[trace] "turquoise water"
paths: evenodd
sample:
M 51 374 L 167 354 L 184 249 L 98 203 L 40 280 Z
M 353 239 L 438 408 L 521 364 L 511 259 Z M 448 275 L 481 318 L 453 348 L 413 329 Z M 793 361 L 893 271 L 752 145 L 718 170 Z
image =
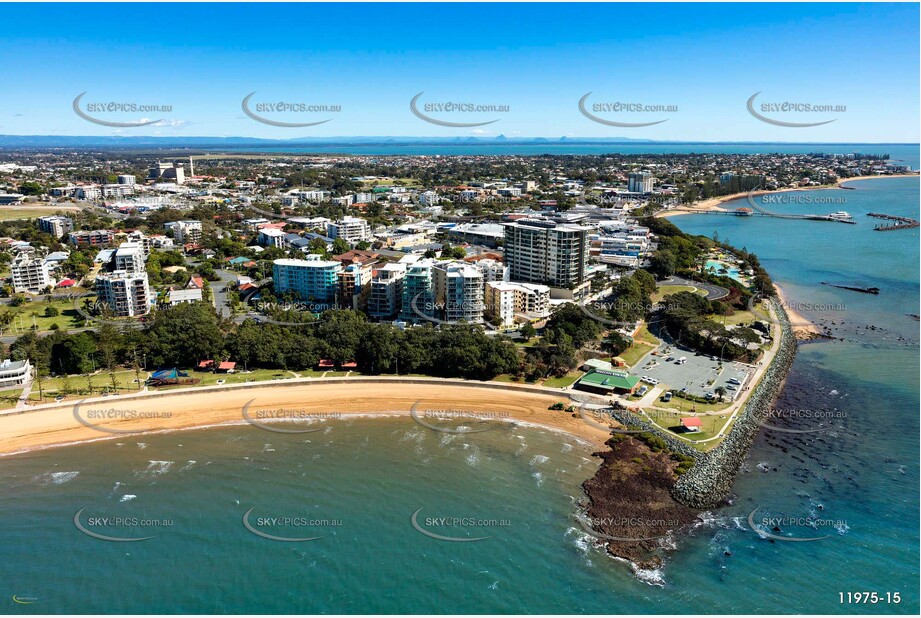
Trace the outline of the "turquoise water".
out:
M 271 434 L 249 426 L 221 427 L 98 442 L 0 458 L 0 575 L 3 609 L 10 613 L 751 613 L 918 613 L 919 362 L 918 323 L 906 314 L 918 314 L 918 230 L 876 233 L 864 213 L 872 210 L 918 217 L 918 179 L 888 179 L 854 183 L 856 191 L 840 190 L 857 225 L 706 215 L 673 218 L 686 231 L 719 236 L 755 252 L 794 302 L 808 302 L 818 309 L 800 312 L 827 323 L 839 340 L 802 345 L 778 407 L 838 411 L 830 431 L 808 434 L 762 431 L 734 488 L 732 505 L 712 512 L 706 523 L 679 540 L 663 571 L 639 577 L 592 546 L 575 521 L 582 481 L 595 470 L 589 448 L 561 434 L 524 426 L 454 437 L 421 428 L 405 418 L 329 421 L 325 432 L 298 436 Z M 822 542 L 770 543 L 749 530 L 744 518 L 755 508 L 799 518 L 818 514 L 841 522 Z M 258 527 L 277 536 L 323 536 L 303 544 L 271 541 L 245 530 L 241 518 L 251 507 L 256 517 L 304 517 L 326 525 Z M 93 517 L 111 516 L 168 521 L 173 525 L 102 525 L 91 529 L 110 536 L 155 536 L 144 542 L 118 543 L 88 537 L 72 521 L 79 509 L 85 528 Z M 901 605 L 840 605 L 839 591 L 901 592 Z M 492 537 L 478 542 L 442 542 L 414 530 L 409 518 L 419 508 L 424 530 L 457 538 Z M 462 528 L 426 525 L 425 517 L 469 517 L 488 522 Z M 829 280 L 876 285 L 879 297 L 820 285 Z M 30 606 L 13 604 L 12 595 L 36 599 Z M 812 427 L 808 421 L 794 421 L 794 428 Z
M 725 269 L 726 273 L 725 274 L 731 278 L 739 281 L 739 269 L 730 265 L 726 265 L 720 262 L 713 260 L 707 260 L 705 266 L 708 271 L 711 271 L 715 274 L 720 274 L 721 270 Z

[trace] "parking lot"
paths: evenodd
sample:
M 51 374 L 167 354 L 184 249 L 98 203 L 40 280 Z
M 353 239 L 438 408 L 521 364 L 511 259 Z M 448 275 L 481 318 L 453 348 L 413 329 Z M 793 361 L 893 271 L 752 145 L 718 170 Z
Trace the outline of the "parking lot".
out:
M 725 399 L 734 401 L 748 384 L 748 380 L 754 372 L 753 368 L 744 364 L 727 361 L 723 363 L 721 370 L 717 359 L 673 346 L 664 346 L 659 348 L 659 355 L 647 354 L 631 372 L 638 377 L 647 376 L 659 381 L 658 386 L 666 390 L 677 391 L 685 387 L 691 395 L 702 396 L 720 386 L 727 389 Z M 742 385 L 729 384 L 730 379 L 737 379 Z M 675 362 L 682 357 L 687 359 L 682 365 Z M 713 379 L 712 385 L 707 383 Z M 667 361 L 670 356 L 673 360 Z

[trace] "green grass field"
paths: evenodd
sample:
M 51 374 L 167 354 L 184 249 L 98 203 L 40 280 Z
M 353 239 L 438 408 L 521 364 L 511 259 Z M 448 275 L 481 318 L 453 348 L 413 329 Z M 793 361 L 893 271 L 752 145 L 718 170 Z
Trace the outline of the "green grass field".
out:
M 552 388 L 564 388 L 569 386 L 576 382 L 583 374 L 584 372 L 576 370 L 577 371 L 571 371 L 564 376 L 545 379 L 541 385 Z
M 34 329 L 42 332 L 50 330 L 53 324 L 57 324 L 58 328 L 62 330 L 67 330 L 83 326 L 84 319 L 75 308 L 72 300 L 62 299 L 49 301 L 43 297 L 39 297 L 18 307 L 4 306 L 0 311 L 11 311 L 13 318 L 9 325 L 2 329 L 3 334 L 14 335 L 25 333 Z M 52 307 L 58 311 L 59 315 L 54 317 L 45 317 L 45 311 L 48 307 Z M 95 298 L 87 296 L 91 302 Z
M 43 216 L 52 215 L 63 210 L 59 207 L 40 207 L 4 206 L 0 208 L 0 221 L 4 221 L 22 219 L 36 219 Z
M 675 294 L 681 292 L 691 292 L 706 296 L 706 291 L 691 286 L 681 285 L 664 285 L 657 288 L 655 292 L 650 297 L 653 302 L 661 302 L 666 295 Z
M 100 372 L 89 376 L 83 375 L 62 376 L 42 379 L 41 384 L 41 391 L 45 398 L 39 398 L 39 385 L 37 381 L 33 384 L 29 400 L 36 402 L 42 401 L 47 402 L 53 401 L 57 396 L 63 396 L 67 400 L 99 396 L 104 392 L 113 392 L 112 374 L 105 372 Z M 139 385 L 134 382 L 136 375 L 134 371 L 119 370 L 114 373 L 116 382 L 117 394 L 125 394 L 139 391 Z M 142 382 L 146 379 L 146 372 L 140 371 L 140 378 Z

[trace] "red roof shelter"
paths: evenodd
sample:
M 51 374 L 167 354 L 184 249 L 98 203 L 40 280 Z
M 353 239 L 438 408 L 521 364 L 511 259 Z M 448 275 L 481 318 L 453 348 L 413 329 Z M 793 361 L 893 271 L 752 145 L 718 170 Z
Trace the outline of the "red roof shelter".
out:
M 702 425 L 700 417 L 685 417 L 681 418 L 681 422 L 682 426 L 689 430 L 694 431 L 700 431 Z

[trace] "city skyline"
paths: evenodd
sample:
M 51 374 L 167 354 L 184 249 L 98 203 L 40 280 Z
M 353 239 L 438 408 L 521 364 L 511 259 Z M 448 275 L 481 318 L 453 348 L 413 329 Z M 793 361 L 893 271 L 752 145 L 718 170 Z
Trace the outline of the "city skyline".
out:
M 918 6 L 885 4 L 725 5 L 529 5 L 526 11 L 516 5 L 283 5 L 286 24 L 313 24 L 286 37 L 277 30 L 278 5 L 208 7 L 184 4 L 168 28 L 152 17 L 148 5 L 105 6 L 106 21 L 131 25 L 116 32 L 102 31 L 96 5 L 56 7 L 58 19 L 71 25 L 66 33 L 48 32 L 34 6 L 4 6 L 5 19 L 19 27 L 0 44 L 0 57 L 15 88 L 2 95 L 0 135 L 302 138 L 328 139 L 339 136 L 490 137 L 583 137 L 668 141 L 734 141 L 855 143 L 918 142 L 918 95 L 912 81 L 917 73 Z M 828 106 L 831 111 L 793 113 L 778 107 L 786 103 Z M 444 103 L 484 105 L 495 111 L 443 112 Z M 158 111 L 116 112 L 106 109 L 109 103 L 159 107 Z M 272 103 L 322 107 L 323 111 L 274 112 Z M 657 111 L 611 111 L 616 103 L 650 107 Z M 105 126 L 74 113 L 76 98 L 76 107 L 92 119 L 130 126 Z M 691 41 L 682 32 L 693 24 L 695 35 Z

